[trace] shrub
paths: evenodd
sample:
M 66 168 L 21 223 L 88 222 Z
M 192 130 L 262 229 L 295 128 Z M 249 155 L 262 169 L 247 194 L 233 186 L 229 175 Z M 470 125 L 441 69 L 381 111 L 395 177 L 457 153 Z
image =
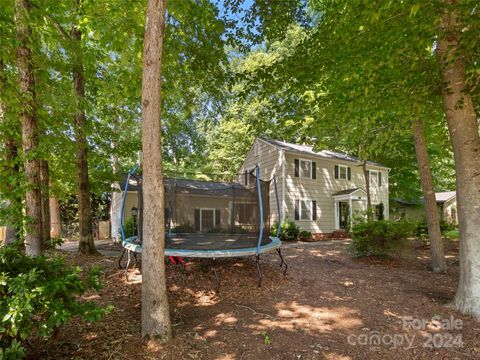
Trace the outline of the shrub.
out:
M 303 240 L 310 240 L 312 237 L 312 233 L 308 231 L 303 230 L 299 233 L 298 237 Z
M 423 219 L 415 224 L 416 228 L 415 229 L 415 235 L 417 238 L 424 239 L 428 239 L 428 226 L 425 219 Z M 457 225 L 444 221 L 446 220 L 440 220 L 440 225 L 441 235 L 445 235 L 451 231 L 457 229 Z
M 124 230 L 125 238 L 128 238 L 133 236 L 136 235 L 135 227 L 138 229 L 138 222 L 135 223 L 135 226 L 134 225 L 133 217 L 131 217 L 125 221 L 124 224 Z M 118 232 L 120 235 L 122 234 L 121 229 L 121 227 L 119 227 Z
M 191 233 L 196 232 L 196 231 L 193 225 L 189 223 L 184 223 L 172 228 L 172 232 L 177 233 Z
M 59 331 L 60 327 L 73 317 L 78 316 L 90 321 L 99 319 L 109 308 L 99 308 L 94 303 L 80 300 L 79 296 L 91 288 L 98 290 L 101 286 L 99 269 L 93 269 L 86 277 L 82 278 L 80 268 L 66 266 L 62 258 L 41 256 L 33 258 L 22 254 L 17 246 L 0 247 L 0 359 L 20 359 L 28 355 L 35 358 L 39 358 L 41 346 L 55 334 Z
M 354 226 L 352 230 L 352 238 L 351 249 L 354 255 L 358 257 L 367 256 L 373 256 L 382 258 L 392 256 L 403 244 L 405 239 L 413 234 L 415 227 L 413 223 L 406 221 L 398 221 L 398 222 L 383 220 L 361 223 Z
M 281 222 L 280 234 L 279 238 L 283 241 L 293 241 L 297 239 L 300 231 L 300 229 L 293 220 L 288 220 L 282 223 Z M 276 222 L 271 228 L 270 232 L 272 236 L 277 236 L 278 227 L 278 223 Z

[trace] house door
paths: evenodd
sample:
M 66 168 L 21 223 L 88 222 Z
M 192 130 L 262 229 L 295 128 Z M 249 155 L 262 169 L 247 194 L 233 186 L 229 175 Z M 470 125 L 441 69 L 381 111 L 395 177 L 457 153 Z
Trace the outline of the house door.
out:
M 349 220 L 350 222 L 349 215 L 350 211 L 348 202 L 342 202 L 342 201 L 338 203 L 338 210 L 339 228 L 342 229 L 347 229 L 349 225 Z

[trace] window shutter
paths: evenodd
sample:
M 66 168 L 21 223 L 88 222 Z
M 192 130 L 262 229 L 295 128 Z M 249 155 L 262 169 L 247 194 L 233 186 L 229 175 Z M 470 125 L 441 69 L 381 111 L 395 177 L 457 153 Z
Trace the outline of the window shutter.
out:
M 295 220 L 299 220 L 300 216 L 299 218 L 299 208 L 300 202 L 299 200 L 295 200 Z
M 347 167 L 347 179 L 350 180 L 351 180 L 351 167 Z
M 246 170 L 244 170 L 244 185 L 248 185 L 248 171 Z
M 299 177 L 299 168 L 300 166 L 299 159 L 295 159 L 295 177 Z
M 218 209 L 215 209 L 215 227 L 219 227 L 220 225 L 220 213 L 221 215 L 220 211 L 222 210 Z
M 312 179 L 316 179 L 316 162 L 312 162 Z
M 382 186 L 382 174 L 379 170 L 378 175 L 378 185 L 381 186 Z
M 338 165 L 335 165 L 334 173 L 335 175 L 335 179 L 338 179 L 339 177 L 339 169 Z
M 200 209 L 195 209 L 194 212 L 194 227 L 196 231 L 200 231 Z
M 314 199 L 312 202 L 312 220 L 317 220 L 317 203 Z

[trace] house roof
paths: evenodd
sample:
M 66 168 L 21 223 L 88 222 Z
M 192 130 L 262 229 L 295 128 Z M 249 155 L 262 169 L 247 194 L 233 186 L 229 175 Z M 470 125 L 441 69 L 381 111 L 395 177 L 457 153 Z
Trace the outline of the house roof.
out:
M 340 160 L 358 163 L 362 163 L 362 160 L 356 157 L 344 153 L 336 152 L 328 150 L 315 151 L 313 146 L 307 145 L 301 145 L 272 139 L 263 137 L 260 138 L 260 139 L 272 145 L 284 150 L 293 152 L 302 153 L 306 154 L 334 160 Z M 387 168 L 386 166 L 376 162 L 368 161 L 367 160 L 367 164 L 380 167 Z
M 350 189 L 339 191 L 333 194 L 332 196 L 336 196 L 345 195 L 351 194 L 358 190 L 364 190 L 360 188 L 353 188 L 351 189 Z
M 218 182 L 198 180 L 183 179 L 165 178 L 164 181 L 164 186 L 169 187 L 175 184 L 175 192 L 177 193 L 197 195 L 210 195 L 218 197 L 231 196 L 249 196 L 256 194 L 244 185 L 238 183 L 224 182 Z M 138 191 L 138 180 L 142 178 L 139 174 L 129 179 L 128 191 Z M 125 190 L 127 175 L 125 174 L 119 184 L 121 192 Z
M 447 191 L 445 192 L 439 192 L 435 193 L 436 202 L 439 203 L 443 203 L 448 201 L 456 196 L 456 191 Z

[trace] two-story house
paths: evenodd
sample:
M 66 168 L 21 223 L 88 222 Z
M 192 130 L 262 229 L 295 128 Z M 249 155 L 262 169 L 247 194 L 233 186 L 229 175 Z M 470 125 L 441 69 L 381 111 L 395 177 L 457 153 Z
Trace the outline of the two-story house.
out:
M 257 163 L 260 167 L 262 178 L 267 179 L 276 176 L 277 179 L 281 221 L 294 220 L 301 229 L 309 231 L 317 237 L 326 237 L 337 230 L 346 229 L 350 227 L 356 216 L 361 216 L 365 213 L 367 206 L 367 198 L 363 162 L 359 159 L 349 155 L 325 150 L 319 151 L 314 151 L 312 146 L 300 145 L 264 138 L 257 138 L 251 148 L 240 170 L 241 174 L 254 168 Z M 367 168 L 369 172 L 371 203 L 379 217 L 389 219 L 389 168 L 375 162 L 367 161 Z M 271 210 L 275 208 L 275 195 L 271 186 L 270 193 Z M 277 221 L 277 213 L 272 211 L 271 223 Z

